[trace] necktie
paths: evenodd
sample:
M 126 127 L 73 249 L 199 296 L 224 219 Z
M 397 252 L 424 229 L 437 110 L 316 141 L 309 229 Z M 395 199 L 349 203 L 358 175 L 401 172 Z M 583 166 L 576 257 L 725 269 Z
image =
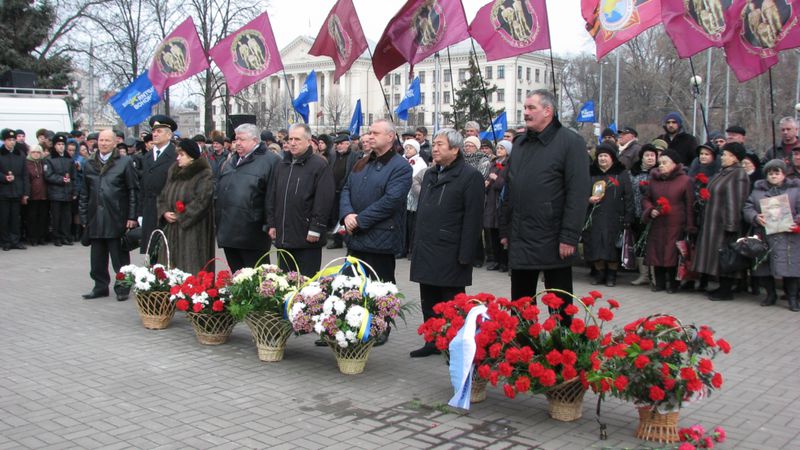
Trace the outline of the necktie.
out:
M 161 151 L 162 150 L 157 149 L 156 148 L 155 155 L 155 159 L 157 160 L 160 155 Z

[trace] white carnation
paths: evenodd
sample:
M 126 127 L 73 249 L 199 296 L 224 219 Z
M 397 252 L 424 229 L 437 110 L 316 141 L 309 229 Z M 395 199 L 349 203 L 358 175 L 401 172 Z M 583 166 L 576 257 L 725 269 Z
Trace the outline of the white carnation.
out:
M 320 321 L 316 321 L 314 325 L 314 331 L 318 334 L 322 335 L 324 333 L 325 329 L 325 327 L 323 325 L 322 320 L 318 320 Z
M 366 309 L 358 305 L 353 305 L 348 309 L 345 319 L 349 326 L 355 328 L 360 327 L 363 317 L 367 313 Z
M 237 274 L 233 278 L 233 283 L 240 283 L 249 280 L 256 274 L 256 270 L 252 268 L 246 267 L 248 268 L 243 268 L 239 270 Z
M 306 306 L 307 305 L 301 302 L 297 302 L 292 305 L 292 306 L 289 312 L 289 318 L 293 321 L 296 316 L 303 311 L 303 310 Z
M 306 286 L 300 291 L 300 295 L 304 297 L 313 297 L 318 294 L 322 292 L 319 283 L 314 282 Z
M 356 341 L 357 343 L 357 336 L 355 332 L 349 330 L 345 332 L 345 336 L 347 340 L 347 341 L 355 343 Z
M 354 289 L 358 289 L 362 283 L 361 277 L 353 277 L 342 275 L 337 275 L 333 280 L 331 284 L 331 288 L 335 291 Z
M 133 271 L 138 267 L 135 265 L 130 264 L 121 267 L 120 270 L 121 273 L 128 274 L 135 272 Z
M 389 295 L 394 295 L 398 293 L 397 287 L 394 283 L 374 282 L 370 282 L 367 286 L 365 291 L 368 296 L 372 298 L 383 297 Z
M 345 311 L 346 307 L 346 303 L 342 300 L 337 297 L 336 296 L 336 300 L 335 300 L 333 305 L 334 309 L 335 310 L 337 315 L 341 314 Z
M 344 348 L 348 347 L 348 343 L 346 339 L 345 335 L 342 331 L 338 331 L 335 336 L 337 343 L 340 347 Z
M 331 296 L 326 299 L 323 304 L 323 314 L 328 315 L 332 314 L 333 310 L 333 306 L 334 302 L 337 297 Z

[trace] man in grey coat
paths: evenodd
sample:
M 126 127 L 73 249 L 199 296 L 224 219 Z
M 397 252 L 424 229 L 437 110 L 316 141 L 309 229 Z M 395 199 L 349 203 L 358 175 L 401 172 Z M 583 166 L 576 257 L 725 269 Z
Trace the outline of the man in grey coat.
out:
M 555 97 L 548 90 L 535 90 L 524 101 L 524 115 L 527 132 L 514 141 L 512 155 L 509 159 L 506 181 L 507 195 L 501 212 L 500 223 L 501 244 L 509 248 L 509 265 L 512 270 L 511 281 L 511 294 L 513 299 L 535 295 L 540 271 L 544 273 L 545 287 L 572 292 L 572 275 L 571 266 L 583 226 L 590 193 L 589 161 L 585 149 L 587 144 L 578 134 L 562 126 L 556 115 Z M 571 296 L 561 295 L 565 306 L 571 303 Z M 562 312 L 565 323 L 572 322 Z

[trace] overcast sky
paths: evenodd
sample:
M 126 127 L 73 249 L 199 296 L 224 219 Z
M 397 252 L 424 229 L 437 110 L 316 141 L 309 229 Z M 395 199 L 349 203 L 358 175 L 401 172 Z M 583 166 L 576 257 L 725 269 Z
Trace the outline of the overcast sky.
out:
M 324 20 L 335 3 L 335 0 L 271 0 L 267 9 L 279 48 L 288 44 L 297 36 L 302 34 L 316 36 Z M 579 0 L 547 0 L 553 52 L 559 55 L 581 52 L 593 52 L 593 43 L 585 29 L 579 6 Z M 389 21 L 400 9 L 407 0 L 353 0 L 356 10 L 367 38 L 377 42 Z M 463 0 L 467 20 L 471 22 L 477 12 L 489 0 Z

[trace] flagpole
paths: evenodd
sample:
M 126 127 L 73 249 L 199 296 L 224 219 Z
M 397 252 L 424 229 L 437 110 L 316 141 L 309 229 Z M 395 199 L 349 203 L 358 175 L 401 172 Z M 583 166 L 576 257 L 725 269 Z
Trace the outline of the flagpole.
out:
M 478 73 L 479 79 L 480 80 L 484 98 L 486 105 L 486 111 L 489 121 L 489 125 L 492 131 L 492 135 L 495 147 L 496 148 L 498 143 L 494 126 L 493 119 L 491 115 L 491 109 L 485 84 L 479 64 L 474 42 L 473 38 L 470 38 L 472 48 L 472 52 Z M 452 76 L 452 70 L 451 73 Z
M 705 108 L 702 103 L 700 103 L 701 112 L 705 133 L 707 137 L 709 134 Z M 699 84 L 692 82 L 692 91 L 696 103 L 697 98 L 700 94 Z M 689 57 L 690 68 L 692 73 L 692 81 L 696 80 L 696 74 L 693 63 L 691 57 Z M 705 81 L 708 82 L 708 80 Z
M 771 112 L 770 117 L 771 130 L 773 149 L 776 148 L 775 118 L 774 117 L 775 113 L 774 104 L 775 106 L 774 97 L 774 92 L 772 74 L 772 70 L 770 67 L 768 74 L 769 73 L 770 100 L 770 108 Z
M 455 95 L 454 88 L 453 73 L 450 54 L 449 46 L 447 46 L 447 50 L 448 64 L 450 72 L 451 95 L 452 97 L 451 101 L 451 105 L 455 103 Z M 457 128 L 458 118 L 457 112 L 455 107 L 450 106 L 453 113 L 454 123 L 454 128 Z
M 294 96 L 290 85 L 288 79 L 285 69 L 282 70 L 283 74 L 284 80 L 288 94 L 289 94 L 289 103 L 290 103 L 294 100 Z M 285 120 L 288 128 L 289 123 L 288 120 L 288 106 L 285 110 Z
M 391 107 L 389 103 L 388 98 L 383 86 L 382 79 L 377 79 L 378 83 L 382 93 L 384 100 L 389 116 L 391 123 L 395 123 Z M 371 62 L 374 58 L 371 48 L 368 45 L 367 47 L 370 57 Z M 387 76 L 391 76 L 390 72 Z

